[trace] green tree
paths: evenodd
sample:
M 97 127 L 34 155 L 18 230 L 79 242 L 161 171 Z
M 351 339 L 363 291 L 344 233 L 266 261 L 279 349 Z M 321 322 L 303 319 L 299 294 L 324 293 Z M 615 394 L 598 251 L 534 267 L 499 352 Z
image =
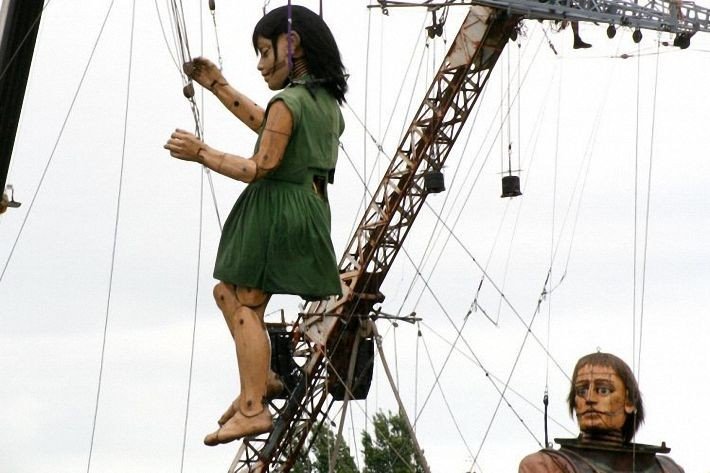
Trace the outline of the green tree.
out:
M 296 463 L 293 469 L 294 473 L 329 473 L 329 464 L 332 453 L 335 446 L 335 435 L 330 428 L 322 426 L 314 430 L 315 439 L 313 442 L 312 451 Z M 333 471 L 336 473 L 359 473 L 354 460 L 346 443 L 341 441 L 339 447 L 339 451 L 335 463 Z
M 374 441 L 371 435 L 365 430 L 362 434 L 362 442 L 365 466 L 362 473 L 407 473 L 412 472 L 421 473 L 423 470 L 416 459 L 414 442 L 410 435 L 403 417 L 397 414 L 377 412 L 373 417 L 374 431 L 375 436 Z

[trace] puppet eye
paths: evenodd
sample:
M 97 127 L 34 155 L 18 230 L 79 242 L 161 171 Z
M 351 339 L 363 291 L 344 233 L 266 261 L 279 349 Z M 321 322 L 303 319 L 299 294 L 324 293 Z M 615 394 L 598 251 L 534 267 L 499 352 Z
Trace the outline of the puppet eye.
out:
M 601 386 L 597 388 L 597 392 L 599 395 L 606 396 L 610 395 L 613 391 L 610 387 L 606 386 Z

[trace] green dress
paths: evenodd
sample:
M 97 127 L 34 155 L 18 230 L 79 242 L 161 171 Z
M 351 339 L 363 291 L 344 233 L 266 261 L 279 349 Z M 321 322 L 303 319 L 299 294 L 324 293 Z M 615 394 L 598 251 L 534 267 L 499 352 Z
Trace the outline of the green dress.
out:
M 225 223 L 219 246 L 214 273 L 216 279 L 239 286 L 257 288 L 271 294 L 294 294 L 310 301 L 341 294 L 340 281 L 330 233 L 331 218 L 326 189 L 329 177 L 333 175 L 338 155 L 339 138 L 344 128 L 344 121 L 337 102 L 327 91 L 320 87 L 308 89 L 305 85 L 291 85 L 272 98 L 266 110 L 277 100 L 283 101 L 290 111 L 293 119 L 293 131 L 280 165 L 265 177 L 249 184 L 239 197 Z M 256 144 L 258 149 L 263 127 Z

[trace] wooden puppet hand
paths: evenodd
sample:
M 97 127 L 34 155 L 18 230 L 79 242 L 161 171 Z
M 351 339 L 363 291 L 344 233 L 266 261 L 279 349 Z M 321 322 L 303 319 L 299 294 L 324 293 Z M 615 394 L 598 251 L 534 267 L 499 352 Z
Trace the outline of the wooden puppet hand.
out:
M 175 158 L 188 161 L 201 162 L 200 151 L 208 147 L 193 134 L 184 130 L 177 129 L 172 133 L 170 138 L 164 146 L 164 148 L 170 151 L 170 155 Z
M 208 59 L 203 57 L 198 57 L 183 65 L 184 72 L 192 79 L 205 88 L 206 88 L 214 93 L 216 87 L 228 84 L 218 67 Z

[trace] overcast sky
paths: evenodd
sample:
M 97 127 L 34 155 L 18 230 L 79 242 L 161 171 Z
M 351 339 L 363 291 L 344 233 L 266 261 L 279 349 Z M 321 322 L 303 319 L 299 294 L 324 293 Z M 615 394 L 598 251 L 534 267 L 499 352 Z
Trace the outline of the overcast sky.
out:
M 648 31 L 637 47 L 626 29 L 607 40 L 604 25 L 582 24 L 580 33 L 594 48 L 572 51 L 572 33 L 527 21 L 519 45 L 510 42 L 446 165 L 447 192 L 430 197 L 383 287 L 385 313 L 421 316 L 421 338 L 413 325 L 377 322 L 403 397 L 419 437 L 433 471 L 470 471 L 475 456 L 479 473 L 516 471 L 519 460 L 543 443 L 542 397 L 547 386 L 550 396 L 550 438 L 575 436 L 578 431 L 566 411 L 567 378 L 577 358 L 598 349 L 615 353 L 636 367 L 647 408 L 647 420 L 636 441 L 671 446 L 673 457 L 690 472 L 710 472 L 703 433 L 710 418 L 698 401 L 709 386 L 710 361 L 706 353 L 709 272 L 710 201 L 707 196 L 709 100 L 705 89 L 710 71 L 710 38 L 698 33 L 687 51 L 658 44 L 673 38 Z M 111 2 L 52 0 L 44 14 L 8 182 L 23 205 L 0 216 L 0 267 L 4 267 L 20 234 L 0 286 L 0 473 L 85 471 L 92 448 L 91 472 L 180 472 L 184 425 L 187 429 L 183 472 L 226 471 L 238 445 L 205 448 L 201 440 L 236 394 L 237 377 L 231 340 L 211 296 L 213 261 L 220 233 L 207 179 L 196 165 L 172 160 L 161 147 L 174 127 L 194 128 L 180 78 L 162 35 L 155 2 L 137 1 L 129 86 L 131 2 L 115 2 L 79 92 L 73 100 Z M 351 75 L 342 152 L 331 197 L 335 253 L 342 254 L 361 212 L 364 178 L 373 190 L 466 11 L 463 7 L 451 8 L 444 37 L 425 45 L 431 15 L 420 9 L 366 10 L 366 1 L 328 1 L 322 5 Z M 262 2 L 218 2 L 217 31 L 226 75 L 232 84 L 263 105 L 271 95 L 257 72 L 250 31 L 262 13 Z M 248 156 L 255 137 L 207 96 L 203 108 L 206 141 L 217 148 Z M 352 406 L 345 433 L 355 455 L 365 416 L 396 405 L 380 368 L 367 401 Z M 204 5 L 202 30 L 197 2 L 184 2 L 191 52 L 216 59 L 215 30 Z M 523 197 L 500 199 L 500 179 L 511 141 L 513 169 L 520 169 Z M 244 185 L 213 175 L 217 207 L 223 220 Z M 283 309 L 291 320 L 298 311 L 298 297 L 274 297 L 268 311 Z M 105 351 L 93 446 L 91 441 L 106 320 Z M 479 263 L 488 274 L 477 297 L 480 308 L 467 317 L 482 276 Z M 186 418 L 194 314 L 196 318 L 189 412 Z M 549 269 L 553 288 L 536 310 Z M 510 120 L 501 120 L 500 107 L 511 93 Z M 171 28 L 164 1 L 157 4 L 166 29 Z M 361 121 L 386 152 L 380 158 Z M 510 385 L 499 408 L 499 391 L 510 376 Z M 415 262 L 428 281 L 413 280 Z M 439 213 L 456 238 L 436 224 Z M 443 365 L 438 387 L 431 386 Z M 499 288 L 511 304 L 501 303 Z M 525 336 L 531 319 L 533 336 Z

